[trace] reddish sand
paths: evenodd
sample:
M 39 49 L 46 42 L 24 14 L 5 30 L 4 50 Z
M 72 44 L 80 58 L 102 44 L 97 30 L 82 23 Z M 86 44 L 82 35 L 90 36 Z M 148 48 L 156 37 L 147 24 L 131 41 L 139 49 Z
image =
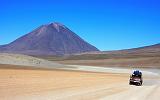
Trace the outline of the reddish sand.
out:
M 10 69 L 10 66 L 8 66 L 8 69 L 0 69 L 0 99 L 3 100 L 123 100 L 142 100 L 143 97 L 146 100 L 146 97 L 151 98 L 147 100 L 152 100 L 157 100 L 159 90 L 160 90 L 158 85 L 146 84 L 146 86 L 139 87 L 133 86 L 129 86 L 128 83 L 128 76 L 130 75 L 124 74 L 100 73 L 95 73 L 85 72 L 75 71 L 53 70 L 43 70 L 21 69 Z M 133 95 L 133 93 L 135 94 L 137 95 Z M 152 91 L 155 90 L 155 92 Z

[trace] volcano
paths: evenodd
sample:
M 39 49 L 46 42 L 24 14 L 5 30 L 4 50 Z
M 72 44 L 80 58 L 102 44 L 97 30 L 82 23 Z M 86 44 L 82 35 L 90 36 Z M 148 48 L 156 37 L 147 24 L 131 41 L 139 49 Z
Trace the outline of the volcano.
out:
M 11 53 L 15 53 L 31 55 L 69 55 L 77 53 L 89 52 L 94 51 L 99 51 L 98 49 L 85 41 L 72 31 L 64 25 L 60 23 L 54 22 L 56 23 L 52 23 L 44 25 L 41 26 L 29 33 L 21 37 L 10 43 L 9 44 L 0 46 L 0 52 Z

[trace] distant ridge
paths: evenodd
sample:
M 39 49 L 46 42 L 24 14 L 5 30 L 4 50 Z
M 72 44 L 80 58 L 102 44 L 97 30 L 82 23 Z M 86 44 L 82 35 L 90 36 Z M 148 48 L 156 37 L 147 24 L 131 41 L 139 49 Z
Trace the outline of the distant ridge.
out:
M 41 26 L 29 33 L 6 45 L 0 46 L 0 52 L 11 53 L 15 53 L 31 55 L 68 55 L 78 53 L 88 52 L 95 51 L 99 51 L 98 49 L 85 41 L 77 35 L 64 25 L 60 23 L 56 22 L 54 23 L 52 23 L 44 25 Z
M 74 59 L 79 60 L 93 60 L 97 59 L 95 60 L 102 59 L 115 59 L 119 58 L 117 59 L 128 58 L 140 58 L 145 57 L 143 58 L 152 57 L 160 57 L 160 44 L 156 44 L 154 45 L 146 46 L 137 48 L 127 49 L 122 50 L 108 51 L 103 51 L 87 52 L 79 54 L 75 54 L 67 57 L 61 58 L 62 60 L 76 60 Z M 58 61 L 60 59 L 60 58 L 59 57 Z
M 119 52 L 120 53 L 140 53 L 138 54 L 145 53 L 158 53 L 156 54 L 160 53 L 160 43 L 159 43 L 157 44 L 156 44 L 148 46 L 141 47 L 129 49 L 120 50 L 112 51 L 110 52 L 117 53 Z M 107 50 L 106 52 L 108 52 Z

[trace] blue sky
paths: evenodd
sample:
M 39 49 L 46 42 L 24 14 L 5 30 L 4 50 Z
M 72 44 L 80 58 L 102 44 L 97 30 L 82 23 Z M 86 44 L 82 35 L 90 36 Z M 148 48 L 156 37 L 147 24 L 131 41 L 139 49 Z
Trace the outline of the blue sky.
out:
M 46 24 L 52 22 L 60 22 L 69 27 L 73 31 L 81 37 L 88 42 L 92 44 L 101 50 L 115 50 L 132 48 L 150 45 L 160 43 L 160 0 L 0 0 L 0 45 L 6 44 L 11 42 L 21 36 L 31 31 L 41 25 Z

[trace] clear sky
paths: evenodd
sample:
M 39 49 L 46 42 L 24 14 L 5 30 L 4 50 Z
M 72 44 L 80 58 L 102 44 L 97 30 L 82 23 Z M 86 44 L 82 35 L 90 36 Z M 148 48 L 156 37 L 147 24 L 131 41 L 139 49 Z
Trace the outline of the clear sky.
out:
M 54 22 L 58 22 L 62 23 L 67 26 L 73 31 L 85 40 L 92 44 L 101 50 L 113 50 L 133 48 L 138 47 L 145 46 L 153 44 L 160 43 L 160 0 L 0 0 L 0 45 L 6 44 L 11 42 L 21 36 L 31 31 L 37 27 L 43 24 Z

